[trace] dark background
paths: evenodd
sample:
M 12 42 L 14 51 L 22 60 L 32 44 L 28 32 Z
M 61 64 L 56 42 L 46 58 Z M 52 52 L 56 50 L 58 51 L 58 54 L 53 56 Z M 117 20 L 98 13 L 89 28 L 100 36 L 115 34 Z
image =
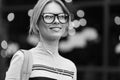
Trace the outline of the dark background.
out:
M 77 73 L 77 80 L 119 80 L 120 78 L 120 54 L 116 54 L 115 51 L 115 46 L 119 43 L 119 39 L 120 27 L 114 23 L 114 20 L 115 16 L 120 16 L 120 0 L 73 0 L 73 2 L 66 5 L 70 7 L 70 9 L 73 14 L 77 14 L 75 12 L 79 9 L 81 9 L 85 11 L 85 17 L 87 20 L 87 26 L 89 26 L 96 29 L 99 35 L 99 41 L 96 43 L 92 42 L 88 42 L 88 43 L 87 47 L 81 49 L 77 48 L 72 51 L 68 53 L 62 53 L 61 51 L 61 55 L 71 60 L 76 64 L 78 72 Z M 25 40 L 28 34 L 29 27 L 29 23 L 28 10 L 33 8 L 33 7 L 37 1 L 38 0 L 0 0 L 0 42 L 3 40 L 11 41 L 19 43 L 20 47 L 21 48 L 28 49 L 32 47 L 31 45 L 26 42 L 26 40 Z M 6 71 L 9 65 L 8 62 L 11 59 L 7 59 L 0 56 L 0 80 L 4 80 L 5 74 Z M 11 12 L 15 13 L 15 20 L 11 22 L 7 21 L 7 14 Z M 77 31 L 80 31 L 81 29 L 82 28 L 78 28 Z M 77 18 L 76 16 L 73 17 Z M 1 51 L 1 47 L 0 49 Z

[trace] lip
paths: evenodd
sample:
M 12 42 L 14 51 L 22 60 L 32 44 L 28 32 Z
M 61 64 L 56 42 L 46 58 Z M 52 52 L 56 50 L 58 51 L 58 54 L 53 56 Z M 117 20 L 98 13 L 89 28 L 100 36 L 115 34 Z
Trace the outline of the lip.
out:
M 61 27 L 50 27 L 50 29 L 56 28 L 63 29 Z
M 50 30 L 57 32 L 61 30 L 63 28 L 61 27 L 50 27 Z

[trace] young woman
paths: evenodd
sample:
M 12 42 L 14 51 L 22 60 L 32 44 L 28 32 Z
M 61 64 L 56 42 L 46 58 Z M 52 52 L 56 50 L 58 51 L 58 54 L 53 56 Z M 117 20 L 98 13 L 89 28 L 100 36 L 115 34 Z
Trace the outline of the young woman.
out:
M 37 4 L 35 6 L 33 10 L 33 13 L 31 17 L 30 24 L 30 35 L 36 35 L 38 36 L 40 40 L 36 47 L 33 48 L 29 50 L 31 52 L 33 60 L 32 70 L 29 80 L 76 80 L 76 73 L 77 73 L 75 64 L 71 61 L 59 55 L 58 49 L 59 43 L 60 38 L 66 33 L 69 27 L 71 21 L 71 17 L 69 11 L 61 0 L 39 0 Z M 18 50 L 13 57 L 8 70 L 6 74 L 6 80 L 20 80 L 20 73 L 21 71 L 24 58 L 24 56 L 22 53 L 22 51 Z

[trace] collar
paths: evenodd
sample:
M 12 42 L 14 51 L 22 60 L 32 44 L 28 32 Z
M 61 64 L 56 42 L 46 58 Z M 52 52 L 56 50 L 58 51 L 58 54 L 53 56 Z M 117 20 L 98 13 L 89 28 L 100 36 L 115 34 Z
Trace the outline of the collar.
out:
M 42 43 L 43 42 L 38 42 L 37 46 L 34 48 L 37 50 L 41 50 L 50 54 L 53 55 L 53 54 L 50 50 L 46 49 Z

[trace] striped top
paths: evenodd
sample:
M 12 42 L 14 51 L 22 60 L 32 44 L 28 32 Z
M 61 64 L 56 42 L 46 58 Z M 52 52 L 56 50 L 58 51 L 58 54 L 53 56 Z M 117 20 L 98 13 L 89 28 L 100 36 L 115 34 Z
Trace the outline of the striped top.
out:
M 57 80 L 75 80 L 74 77 L 76 73 L 76 67 L 74 63 L 68 59 L 65 58 L 60 55 L 55 56 L 49 52 L 47 51 L 43 48 L 41 43 L 39 42 L 37 46 L 34 48 L 30 50 L 32 54 L 33 58 L 33 62 L 32 73 L 30 77 L 45 77 Z
M 47 71 L 52 73 L 59 74 L 71 77 L 73 78 L 74 72 L 62 69 L 50 67 L 45 65 L 35 64 L 34 63 L 32 71 L 33 70 L 40 70 Z
M 58 54 L 59 55 L 54 55 L 50 53 L 51 52 L 45 50 L 40 42 L 39 42 L 37 46 L 29 50 L 31 52 L 33 59 L 33 63 L 32 70 L 29 80 L 77 80 L 76 78 L 76 74 L 77 72 L 75 64 L 71 61 L 70 60 L 63 57 Z M 6 73 L 6 77 L 5 80 L 20 80 L 20 75 L 22 67 L 22 66 L 24 59 L 24 55 L 20 50 L 18 51 L 17 51 L 13 57 L 8 70 Z

